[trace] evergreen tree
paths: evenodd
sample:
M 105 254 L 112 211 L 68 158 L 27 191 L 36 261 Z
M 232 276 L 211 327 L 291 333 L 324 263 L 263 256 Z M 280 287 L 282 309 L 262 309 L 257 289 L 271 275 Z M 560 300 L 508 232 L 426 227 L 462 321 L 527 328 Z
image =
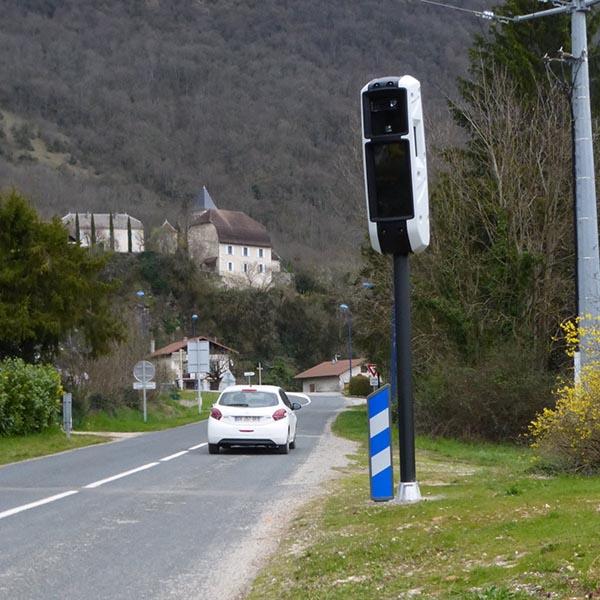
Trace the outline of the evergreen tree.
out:
M 132 253 L 133 249 L 132 238 L 132 234 L 131 219 L 128 215 L 127 226 L 127 231 L 128 249 L 128 253 Z
M 90 224 L 91 231 L 90 235 L 91 235 L 90 245 L 93 246 L 97 245 L 96 244 L 96 230 L 95 225 L 94 214 L 92 211 L 91 218 L 91 226 Z
M 14 191 L 6 195 L 0 195 L 0 359 L 7 357 L 20 357 L 29 362 L 51 360 L 70 333 L 76 330 L 85 338 L 88 353 L 93 356 L 107 352 L 112 341 L 121 338 L 121 326 L 110 311 L 113 286 L 102 281 L 102 274 L 106 261 L 105 257 L 96 255 L 85 248 L 67 242 L 64 225 L 57 218 L 50 223 L 43 222 L 25 200 Z
M 75 221 L 75 237 L 77 245 L 80 245 L 81 239 L 81 235 L 79 218 L 79 214 L 77 213 L 76 212 Z
M 114 228 L 113 215 L 111 211 L 109 214 L 109 242 L 110 250 L 113 251 L 115 250 L 115 243 Z

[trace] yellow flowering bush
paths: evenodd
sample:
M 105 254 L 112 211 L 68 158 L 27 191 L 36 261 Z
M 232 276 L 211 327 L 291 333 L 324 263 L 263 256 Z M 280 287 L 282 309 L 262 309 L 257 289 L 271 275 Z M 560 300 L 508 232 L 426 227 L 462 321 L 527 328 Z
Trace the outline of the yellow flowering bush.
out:
M 556 403 L 554 408 L 544 408 L 530 424 L 529 431 L 533 439 L 532 446 L 541 462 L 546 466 L 565 471 L 580 472 L 600 472 L 600 360 L 591 352 L 592 359 L 581 371 L 578 381 L 573 383 L 564 383 L 555 390 Z M 567 354 L 573 357 L 583 331 L 578 322 L 569 321 L 562 325 L 567 347 Z M 600 330 L 588 330 L 594 347 L 600 339 Z

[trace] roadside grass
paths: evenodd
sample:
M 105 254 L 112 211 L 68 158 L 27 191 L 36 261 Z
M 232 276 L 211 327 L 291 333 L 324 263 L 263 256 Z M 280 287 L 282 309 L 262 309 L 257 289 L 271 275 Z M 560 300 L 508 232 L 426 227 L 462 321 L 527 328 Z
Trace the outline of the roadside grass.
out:
M 144 423 L 142 410 L 130 408 L 121 408 L 111 412 L 103 411 L 92 412 L 84 417 L 76 426 L 77 431 L 137 432 L 153 431 L 166 429 L 199 421 L 207 418 L 211 407 L 218 397 L 219 392 L 202 392 L 202 410 L 200 414 L 196 402 L 196 391 L 180 391 L 180 400 L 175 400 L 164 394 L 160 396 L 156 402 L 147 402 L 147 421 Z
M 24 436 L 0 437 L 0 465 L 29 459 L 89 445 L 108 441 L 104 437 L 85 435 L 72 436 L 69 440 L 60 427 L 52 427 L 43 432 Z
M 536 471 L 528 448 L 488 444 L 466 444 L 451 440 L 417 439 L 417 475 L 424 501 L 410 505 L 370 502 L 366 448 L 366 415 L 364 406 L 341 413 L 333 427 L 336 433 L 364 443 L 342 478 L 330 484 L 328 496 L 311 503 L 294 521 L 275 558 L 256 579 L 248 599 L 255 600 L 316 599 L 429 598 L 480 600 L 517 600 L 527 598 L 600 598 L 600 477 L 549 476 Z

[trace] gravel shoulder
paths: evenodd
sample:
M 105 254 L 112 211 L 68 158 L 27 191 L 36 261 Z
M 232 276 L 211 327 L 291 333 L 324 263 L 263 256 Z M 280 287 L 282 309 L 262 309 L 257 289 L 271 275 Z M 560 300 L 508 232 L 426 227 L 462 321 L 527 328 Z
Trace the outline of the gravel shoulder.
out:
M 248 534 L 234 552 L 219 564 L 205 583 L 204 597 L 225 600 L 242 600 L 246 595 L 253 580 L 277 549 L 291 522 L 306 503 L 326 493 L 326 483 L 342 475 L 340 470 L 349 463 L 349 455 L 356 452 L 358 445 L 354 442 L 338 437 L 331 432 L 332 419 L 327 425 L 326 429 L 317 446 L 302 466 L 281 486 L 279 497 L 269 506 L 265 508 L 262 519 Z

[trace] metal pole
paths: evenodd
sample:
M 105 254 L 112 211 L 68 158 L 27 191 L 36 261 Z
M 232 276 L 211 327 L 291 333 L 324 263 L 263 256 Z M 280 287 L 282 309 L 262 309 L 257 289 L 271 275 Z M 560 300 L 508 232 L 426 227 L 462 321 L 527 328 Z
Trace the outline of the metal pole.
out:
M 352 377 L 352 318 L 349 310 L 347 315 L 348 321 L 348 345 L 349 367 L 349 384 Z
M 390 376 L 391 398 L 393 399 L 397 398 L 397 353 L 396 332 L 395 303 L 392 307 L 391 326 L 391 349 L 390 372 Z
M 142 387 L 143 397 L 143 418 L 145 424 L 147 421 L 147 408 L 146 385 L 146 374 L 145 376 L 146 368 L 146 362 L 145 359 L 142 363 L 142 383 L 143 389 Z
M 397 349 L 397 382 L 400 460 L 400 481 L 398 495 L 398 500 L 403 503 L 414 502 L 421 500 L 420 490 L 416 478 L 415 440 L 414 427 L 414 410 L 412 390 L 411 328 L 410 305 L 410 284 L 409 261 L 408 255 L 394 254 L 393 259 L 394 277 L 395 315 L 395 329 Z
M 197 384 L 196 382 L 197 390 L 197 395 L 198 409 L 200 415 L 202 411 L 202 399 L 201 394 L 200 383 L 199 374 L 196 374 Z
M 593 330 L 598 328 L 597 320 L 600 313 L 600 262 L 598 244 L 598 231 L 590 100 L 587 43 L 586 16 L 588 9 L 584 0 L 575 0 L 571 18 L 572 53 L 575 58 L 573 65 L 573 94 L 572 99 L 574 124 L 576 212 L 577 256 L 578 315 L 581 319 L 580 325 L 588 334 L 581 337 L 580 344 L 580 363 L 583 368 L 593 360 Z
M 262 385 L 262 366 L 260 361 L 258 364 L 258 368 L 257 368 L 259 375 L 258 374 L 259 380 L 259 385 Z

